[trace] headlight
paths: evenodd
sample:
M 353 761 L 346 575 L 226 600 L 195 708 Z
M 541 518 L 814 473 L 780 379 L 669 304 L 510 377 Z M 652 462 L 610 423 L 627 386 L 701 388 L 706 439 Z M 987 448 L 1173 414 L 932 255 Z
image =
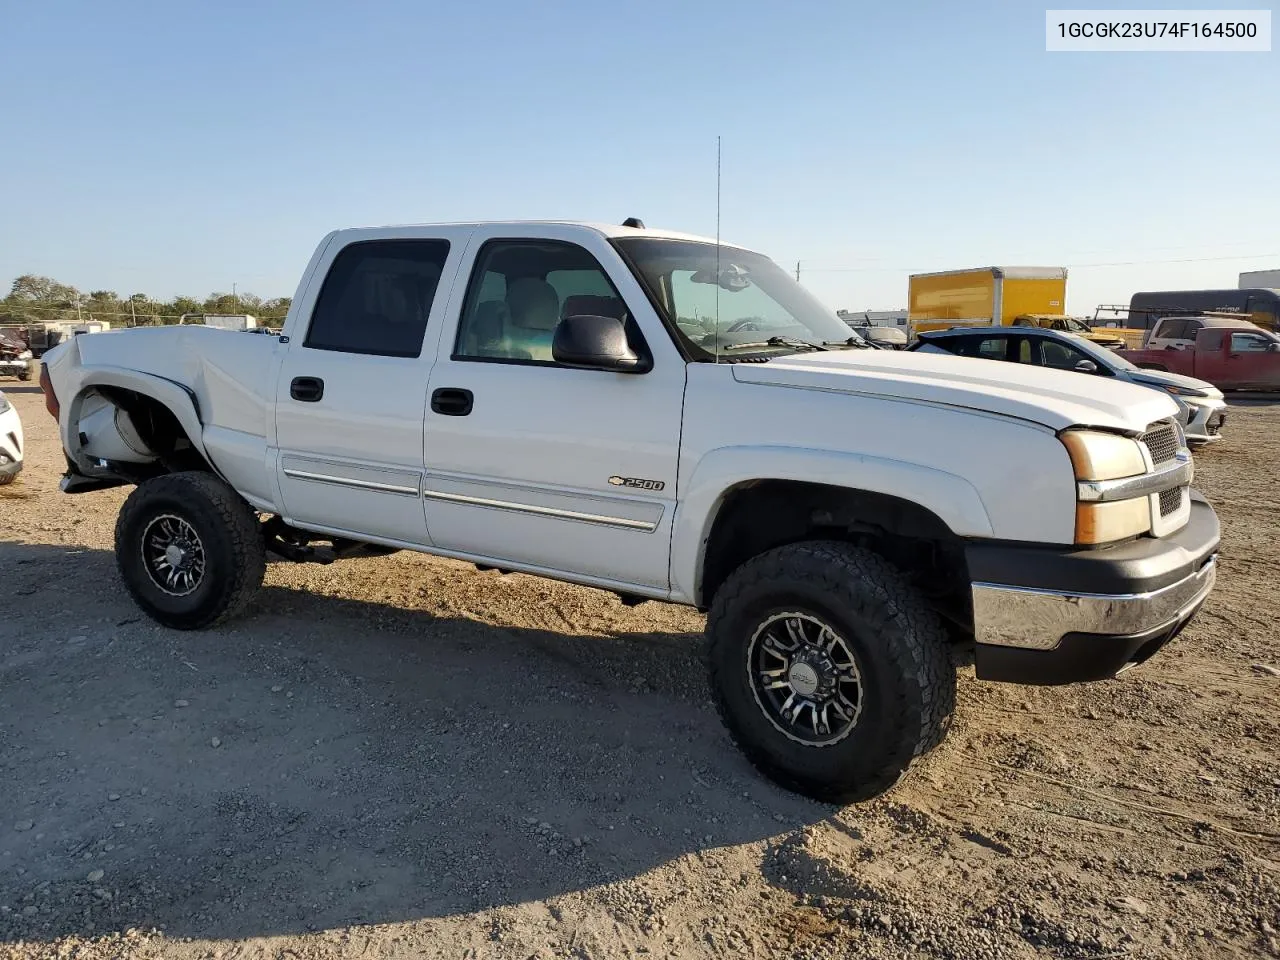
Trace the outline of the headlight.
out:
M 0 414 L 6 413 L 11 409 L 12 405 L 7 399 L 7 398 L 0 393 Z
M 1147 464 L 1140 445 L 1136 440 L 1114 434 L 1085 430 L 1072 430 L 1061 434 L 1061 440 L 1066 446 L 1077 482 L 1106 481 L 1142 476 L 1147 472 Z M 1151 508 L 1146 495 L 1130 499 L 1095 502 L 1078 502 L 1076 508 L 1075 543 L 1082 545 L 1097 545 L 1138 536 L 1151 530 Z
M 1136 440 L 1114 434 L 1087 430 L 1073 430 L 1062 433 L 1061 438 L 1067 449 L 1078 481 L 1097 481 L 1119 479 L 1146 473 L 1147 468 L 1140 444 Z
M 1165 389 L 1171 394 L 1180 396 L 1204 398 L 1209 395 L 1203 391 L 1187 387 L 1181 387 L 1170 385 L 1165 385 Z

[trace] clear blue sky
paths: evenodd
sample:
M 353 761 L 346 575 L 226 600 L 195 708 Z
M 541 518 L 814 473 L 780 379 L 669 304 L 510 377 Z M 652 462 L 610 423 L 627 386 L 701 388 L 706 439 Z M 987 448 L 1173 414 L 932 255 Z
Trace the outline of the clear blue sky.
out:
M 45 273 L 85 289 L 197 295 L 238 286 L 265 296 L 291 294 L 315 242 L 333 226 L 480 218 L 644 219 L 650 225 L 713 233 L 715 137 L 723 136 L 723 236 L 765 251 L 804 279 L 834 309 L 903 306 L 908 272 L 994 263 L 1072 265 L 1068 307 L 1080 313 L 1144 287 L 1234 285 L 1237 271 L 1280 265 L 1280 54 L 1047 54 L 1043 3 L 617 2 L 582 0 L 459 2 L 43 2 L 1 0 L 0 285 L 25 272 Z M 1089 268 L 1088 263 L 1253 256 L 1261 258 Z

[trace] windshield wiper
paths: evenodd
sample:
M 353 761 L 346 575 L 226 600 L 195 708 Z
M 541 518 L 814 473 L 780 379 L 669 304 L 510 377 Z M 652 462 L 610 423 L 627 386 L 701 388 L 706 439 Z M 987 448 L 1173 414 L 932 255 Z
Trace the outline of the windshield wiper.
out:
M 845 340 L 835 341 L 823 341 L 823 347 L 840 346 L 853 347 L 863 349 L 870 348 L 870 344 L 866 341 L 852 336 Z
M 825 351 L 829 349 L 825 344 L 814 343 L 801 339 L 784 336 L 773 336 L 764 341 L 732 344 L 720 347 L 722 351 L 782 346 L 791 347 L 797 349 L 810 349 L 820 351 Z

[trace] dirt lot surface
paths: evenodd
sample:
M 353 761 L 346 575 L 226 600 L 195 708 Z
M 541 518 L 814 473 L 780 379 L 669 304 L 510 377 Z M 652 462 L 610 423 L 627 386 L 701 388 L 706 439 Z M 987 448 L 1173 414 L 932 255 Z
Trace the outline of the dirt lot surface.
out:
M 62 458 L 38 392 L 4 382 L 28 429 L 28 470 L 0 493 L 0 581 L 6 614 L 0 625 L 0 958 L 526 957 L 1209 958 L 1280 955 L 1280 628 L 1274 581 L 1280 555 L 1274 468 L 1280 457 L 1280 406 L 1234 405 L 1225 443 L 1198 457 L 1199 485 L 1219 509 L 1225 528 L 1220 585 L 1197 622 L 1155 660 L 1115 682 L 1042 690 L 980 684 L 963 671 L 954 732 L 889 798 L 840 810 L 791 796 L 759 778 L 734 749 L 708 703 L 699 656 L 700 616 L 656 602 L 629 609 L 605 593 L 408 554 L 322 566 L 270 565 L 265 588 L 244 619 L 206 633 L 174 633 L 143 619 L 119 586 L 111 550 L 114 519 L 126 490 L 67 497 L 56 490 Z

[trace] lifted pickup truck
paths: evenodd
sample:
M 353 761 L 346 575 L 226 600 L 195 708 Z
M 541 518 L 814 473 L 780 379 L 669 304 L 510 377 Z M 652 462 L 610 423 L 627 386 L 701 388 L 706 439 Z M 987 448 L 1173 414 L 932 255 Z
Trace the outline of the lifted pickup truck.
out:
M 733 246 L 629 224 L 621 227 L 560 222 L 456 224 L 334 231 L 321 242 L 305 271 L 279 337 L 244 336 L 199 326 L 141 329 L 77 338 L 47 354 L 42 384 L 67 454 L 66 493 L 135 483 L 115 527 L 119 573 L 136 602 L 161 625 L 202 629 L 244 609 L 263 577 L 266 552 L 302 561 L 402 548 L 614 590 L 626 603 L 660 599 L 706 610 L 711 691 L 732 736 L 753 762 L 781 784 L 824 800 L 851 801 L 880 794 L 943 737 L 955 708 L 955 663 L 972 655 L 979 679 L 1049 684 L 1105 679 L 1150 656 L 1189 622 L 1214 585 L 1219 529 L 1213 509 L 1190 489 L 1194 469 L 1170 396 L 1138 386 L 1017 365 L 871 349 L 765 256 Z
M 1207 381 L 1221 390 L 1280 390 L 1280 336 L 1249 323 L 1205 326 L 1195 331 L 1194 348 L 1182 349 L 1173 346 L 1126 351 L 1121 355 L 1140 368 L 1168 372 Z

